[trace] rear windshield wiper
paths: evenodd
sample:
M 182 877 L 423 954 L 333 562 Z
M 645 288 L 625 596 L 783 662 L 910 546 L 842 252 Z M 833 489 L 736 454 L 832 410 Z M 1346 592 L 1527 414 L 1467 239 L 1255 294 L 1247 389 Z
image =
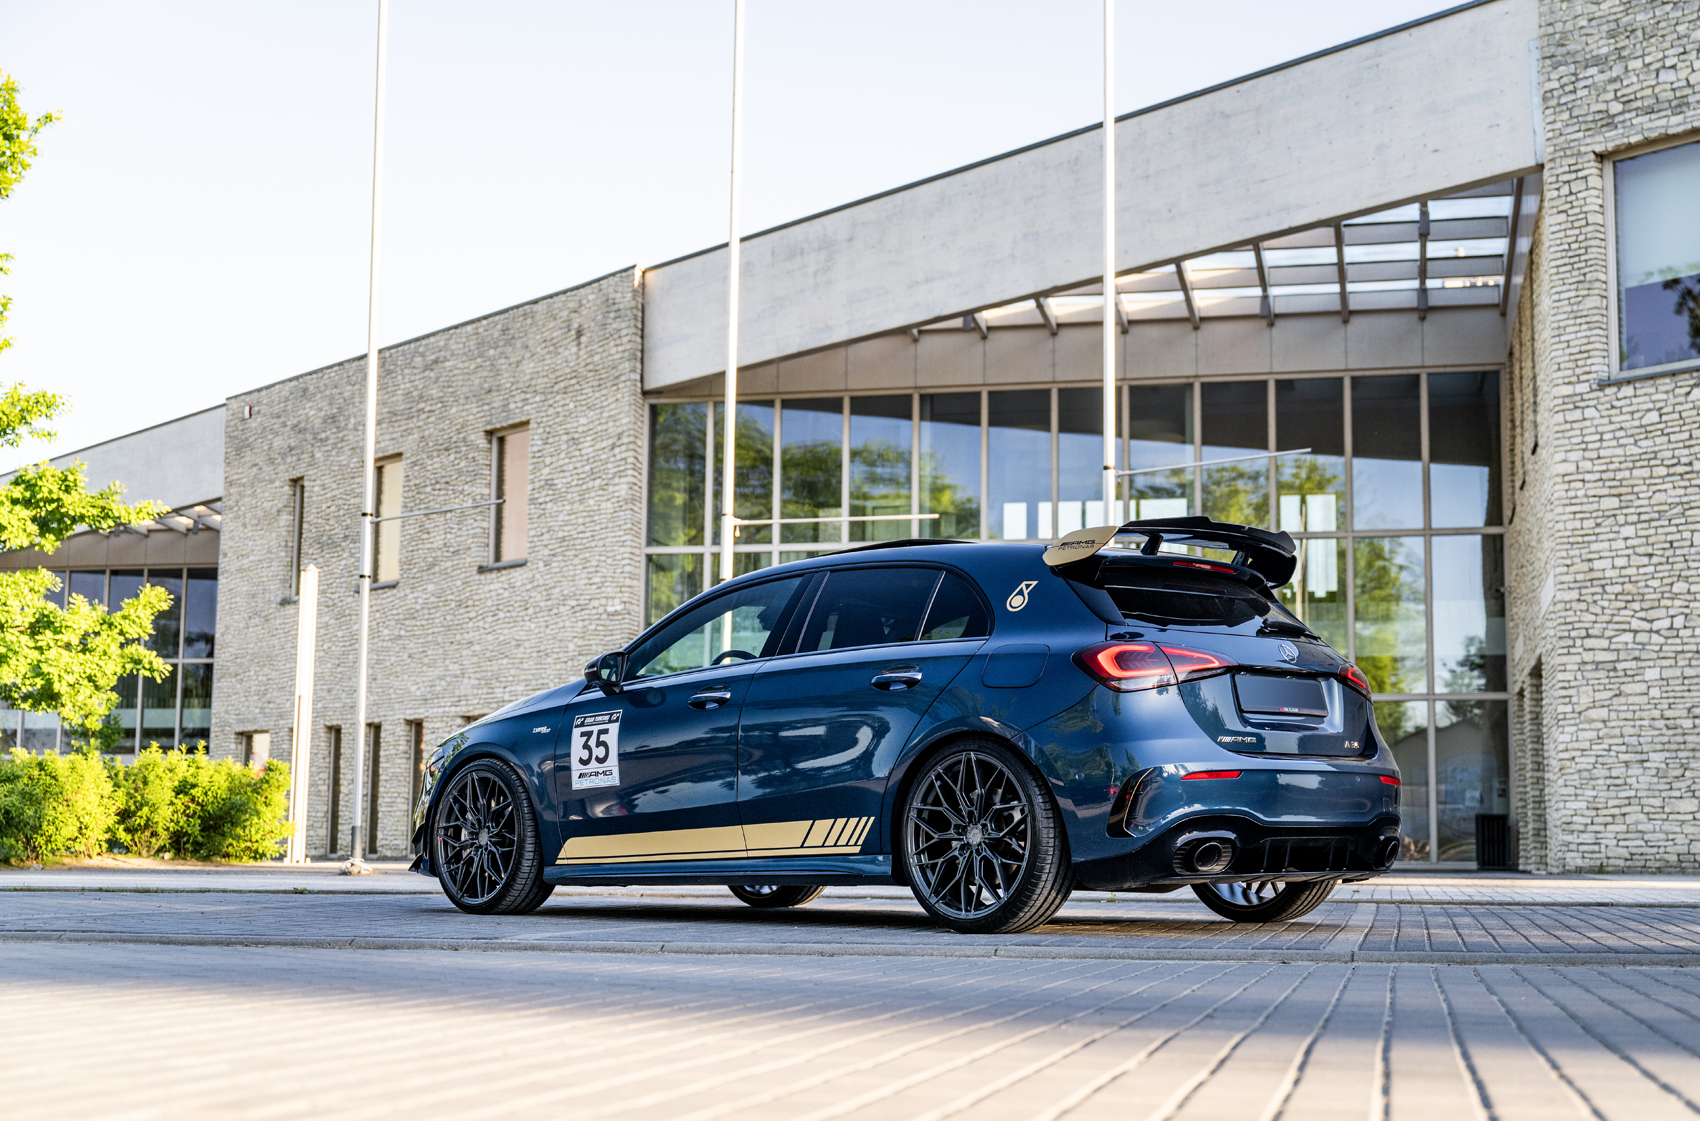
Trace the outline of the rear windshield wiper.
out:
M 1303 624 L 1272 616 L 1265 616 L 1259 630 L 1260 634 L 1269 632 L 1285 634 L 1291 634 L 1311 638 L 1319 637 L 1311 630 Z

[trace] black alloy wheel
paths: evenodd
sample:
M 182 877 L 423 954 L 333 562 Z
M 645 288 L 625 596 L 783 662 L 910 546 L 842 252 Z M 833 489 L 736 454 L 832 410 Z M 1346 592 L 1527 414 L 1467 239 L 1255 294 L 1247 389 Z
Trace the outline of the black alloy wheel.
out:
M 1012 749 L 989 737 L 959 742 L 925 764 L 909 788 L 901 809 L 901 847 L 905 870 L 918 903 L 940 923 L 961 933 L 992 934 L 1028 931 L 1048 921 L 1070 896 L 1073 880 L 1062 822 L 1049 793 Z
M 1192 885 L 1195 893 L 1204 904 L 1219 915 L 1237 922 L 1248 923 L 1284 922 L 1298 918 L 1312 911 L 1328 897 L 1339 881 L 1330 879 L 1317 881 L 1287 882 L 1276 880 L 1243 881 L 1227 883 L 1205 883 Z
M 542 879 L 543 864 L 535 814 L 521 778 L 507 763 L 494 759 L 478 759 L 452 775 L 437 804 L 431 834 L 432 865 L 448 898 L 461 910 L 475 914 L 522 914 L 534 911 L 547 899 L 554 887 Z
M 734 896 L 749 906 L 761 909 L 774 909 L 800 906 L 814 900 L 824 892 L 824 886 L 737 885 L 729 885 L 729 889 Z

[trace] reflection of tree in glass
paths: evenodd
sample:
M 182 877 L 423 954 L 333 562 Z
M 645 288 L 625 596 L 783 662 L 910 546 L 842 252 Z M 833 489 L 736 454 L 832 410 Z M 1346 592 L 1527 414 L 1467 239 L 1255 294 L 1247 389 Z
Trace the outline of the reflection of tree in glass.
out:
M 702 545 L 706 410 L 704 403 L 658 405 L 654 407 L 651 437 L 649 545 Z
M 1487 656 L 1485 640 L 1481 636 L 1469 635 L 1464 638 L 1464 652 L 1447 674 L 1443 692 L 1466 693 L 1482 689 L 1487 675 Z M 1483 702 L 1459 701 L 1444 702 L 1450 711 L 1454 722 L 1480 719 Z
M 740 518 L 763 520 L 772 518 L 772 431 L 763 420 L 746 412 L 741 404 L 736 429 L 735 501 L 734 515 Z M 772 541 L 771 526 L 740 526 L 736 542 L 742 544 L 764 543 Z M 714 470 L 714 490 L 716 503 L 715 540 L 719 535 L 719 509 L 723 452 L 717 440 Z M 723 406 L 716 404 L 717 436 L 724 418 Z
M 1406 702 L 1376 702 L 1373 706 L 1376 724 L 1384 739 L 1390 744 L 1396 744 L 1410 734 L 1420 729 L 1423 725 L 1411 715 Z
M 1282 461 L 1278 489 L 1281 496 L 1333 496 L 1342 493 L 1340 476 L 1323 461 L 1315 457 L 1291 457 Z M 1305 586 L 1310 575 L 1306 564 L 1301 564 L 1296 570 L 1292 581 L 1282 587 L 1279 593 L 1285 606 L 1314 629 L 1325 622 L 1343 624 L 1343 618 L 1312 619 L 1307 617 L 1307 610 L 1319 600 L 1338 601 L 1343 615 L 1343 588 L 1337 583 L 1333 590 Z M 1300 547 L 1306 551 L 1313 548 L 1337 549 L 1333 539 L 1318 539 Z M 1285 525 L 1288 515 L 1284 514 L 1279 529 L 1295 533 L 1307 528 L 1303 525 Z M 1325 638 L 1334 641 L 1336 636 L 1325 634 Z M 1337 572 L 1337 578 L 1343 578 L 1344 572 Z
M 1678 294 L 1673 314 L 1686 317 L 1690 348 L 1696 352 L 1700 352 L 1700 275 L 1669 278 L 1663 282 L 1662 289 Z
M 1218 521 L 1255 526 L 1267 525 L 1268 518 L 1268 491 L 1267 468 L 1261 465 L 1234 465 L 1206 468 L 1202 491 L 1204 510 L 1207 516 Z
M 1423 683 L 1399 653 L 1372 653 L 1368 650 L 1398 651 L 1400 608 L 1409 603 L 1422 603 L 1421 579 L 1400 557 L 1398 539 L 1359 538 L 1355 543 L 1356 621 L 1358 640 L 1357 666 L 1366 674 L 1374 693 L 1409 693 L 1422 691 Z
M 840 489 L 841 445 L 835 440 L 787 442 L 783 452 L 781 516 L 787 518 L 821 517 L 836 513 L 841 508 L 842 498 Z M 784 526 L 783 540 L 791 542 L 839 541 L 837 527 L 817 524 Z
M 858 516 L 909 514 L 910 450 L 884 438 L 869 438 L 852 447 L 850 453 L 852 472 L 851 515 Z M 853 540 L 894 540 L 909 537 L 909 524 L 899 521 L 861 523 L 853 526 L 851 536 Z
M 947 475 L 940 452 L 928 450 L 921 453 L 919 468 L 922 492 L 920 510 L 924 513 L 938 513 L 940 517 L 930 523 L 921 523 L 922 536 L 978 538 L 980 515 L 977 494 L 957 484 Z

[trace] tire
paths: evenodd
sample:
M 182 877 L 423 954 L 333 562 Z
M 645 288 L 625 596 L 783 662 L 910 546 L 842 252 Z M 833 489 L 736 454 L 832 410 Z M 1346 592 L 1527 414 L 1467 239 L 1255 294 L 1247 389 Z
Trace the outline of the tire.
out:
M 734 896 L 749 906 L 759 909 L 774 909 L 801 906 L 819 897 L 826 889 L 822 886 L 729 885 L 729 889 Z
M 1074 884 L 1063 824 L 1049 792 L 1034 776 L 1023 758 L 999 740 L 980 738 L 958 742 L 924 764 L 905 794 L 899 812 L 900 851 L 915 899 L 937 922 L 962 934 L 1006 934 L 1032 930 L 1049 920 L 1068 899 Z
M 1205 905 L 1218 914 L 1235 922 L 1248 923 L 1290 922 L 1312 911 L 1330 895 L 1338 881 L 1330 880 L 1287 883 L 1280 881 L 1247 881 L 1224 884 L 1205 883 L 1192 885 L 1194 892 Z
M 554 886 L 543 880 L 543 860 L 533 803 L 518 773 L 504 761 L 486 758 L 474 761 L 451 775 L 436 807 L 430 837 L 432 863 L 446 896 L 461 911 L 483 915 L 531 913 L 550 896 Z

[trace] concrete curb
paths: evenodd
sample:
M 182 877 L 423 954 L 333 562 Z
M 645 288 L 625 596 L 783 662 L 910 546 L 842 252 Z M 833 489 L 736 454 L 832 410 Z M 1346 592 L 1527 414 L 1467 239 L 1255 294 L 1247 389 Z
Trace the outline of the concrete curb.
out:
M 1617 954 L 1568 952 L 1537 953 L 1329 950 L 1188 949 L 969 944 L 951 947 L 868 943 L 772 943 L 592 941 L 577 940 L 333 938 L 196 935 L 55 931 L 0 931 L 0 943 L 69 943 L 359 950 L 387 950 L 715 956 L 949 958 L 1036 960 L 1101 960 L 1197 962 L 1391 964 L 1700 967 L 1700 953 Z

